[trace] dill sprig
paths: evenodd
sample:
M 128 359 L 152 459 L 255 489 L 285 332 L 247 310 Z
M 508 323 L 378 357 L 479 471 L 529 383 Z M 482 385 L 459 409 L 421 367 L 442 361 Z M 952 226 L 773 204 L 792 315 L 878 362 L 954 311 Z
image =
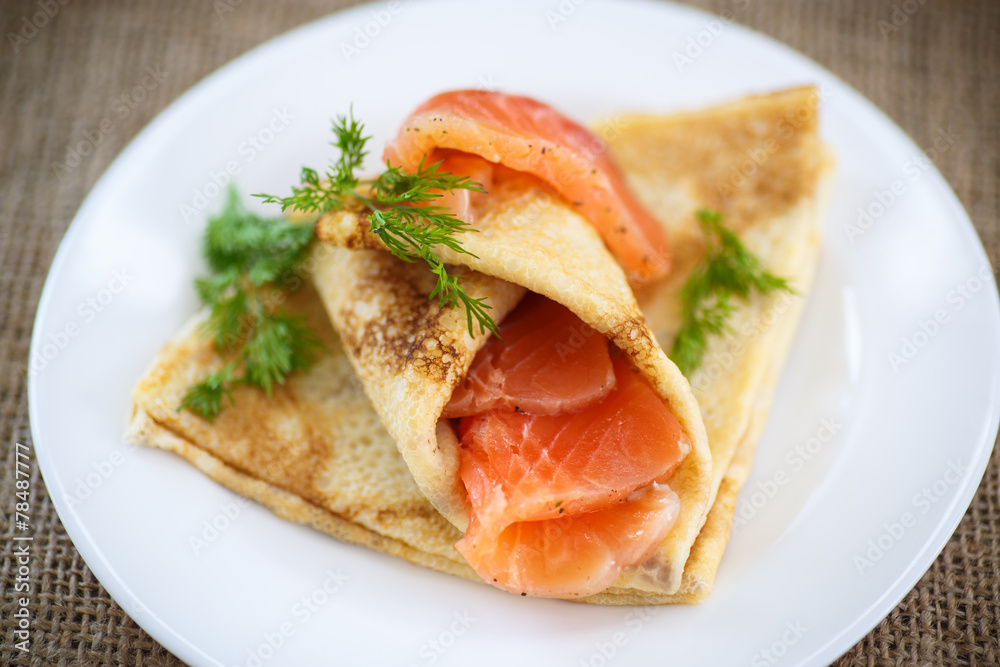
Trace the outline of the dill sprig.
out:
M 292 187 L 292 194 L 286 197 L 258 194 L 267 203 L 279 203 L 283 211 L 290 209 L 323 213 L 340 210 L 361 204 L 368 212 L 371 231 L 379 236 L 392 254 L 405 262 L 425 261 L 438 280 L 430 295 L 444 307 L 451 308 L 460 305 L 465 308 L 469 333 L 474 336 L 474 319 L 481 333 L 488 331 L 498 334 L 497 325 L 487 311 L 492 307 L 482 298 L 473 298 L 467 293 L 458 277 L 449 273 L 446 265 L 433 249 L 442 246 L 459 253 L 470 254 L 456 237 L 459 233 L 476 230 L 452 214 L 447 208 L 434 203 L 443 193 L 461 189 L 484 193 L 481 185 L 467 177 L 440 171 L 440 162 L 429 165 L 422 161 L 413 174 L 391 165 L 375 179 L 361 180 L 355 175 L 367 154 L 366 145 L 371 137 L 363 135 L 363 124 L 354 119 L 352 111 L 349 117 L 340 116 L 332 125 L 335 140 L 330 143 L 339 151 L 338 159 L 328 167 L 323 177 L 314 169 L 302 167 L 299 185 Z
M 705 260 L 689 277 L 680 292 L 682 307 L 682 325 L 675 339 L 670 357 L 686 377 L 699 366 L 708 346 L 709 336 L 720 335 L 729 329 L 727 321 L 734 310 L 731 298 L 746 299 L 752 290 L 764 295 L 778 290 L 794 293 L 787 281 L 768 272 L 757 257 L 744 246 L 737 235 L 723 225 L 721 213 L 701 209 L 696 214 L 705 236 Z
M 292 371 L 309 369 L 322 347 L 318 339 L 307 327 L 303 317 L 287 314 L 277 309 L 280 291 L 279 282 L 288 283 L 307 254 L 314 237 L 311 225 L 294 224 L 282 218 L 266 219 L 253 214 L 243 207 L 235 190 L 230 188 L 225 209 L 210 220 L 203 238 L 203 250 L 212 275 L 196 278 L 195 285 L 200 299 L 210 310 L 203 329 L 211 338 L 219 354 L 230 359 L 226 364 L 190 388 L 182 399 L 179 410 L 188 409 L 211 421 L 222 411 L 224 399 L 232 400 L 232 389 L 240 385 L 251 385 L 263 389 L 268 396 Z

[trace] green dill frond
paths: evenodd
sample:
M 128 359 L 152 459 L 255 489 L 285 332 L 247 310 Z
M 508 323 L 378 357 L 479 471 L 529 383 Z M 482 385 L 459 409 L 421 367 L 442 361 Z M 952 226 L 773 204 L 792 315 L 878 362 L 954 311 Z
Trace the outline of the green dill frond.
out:
M 228 398 L 231 404 L 233 401 L 230 386 L 235 368 L 235 364 L 229 363 L 200 382 L 189 388 L 182 400 L 178 410 L 190 410 L 211 422 L 221 412 L 223 399 Z
M 675 339 L 670 357 L 686 377 L 700 365 L 708 346 L 710 336 L 723 335 L 729 328 L 727 322 L 734 309 L 731 298 L 747 299 L 753 290 L 763 295 L 776 291 L 796 292 L 785 279 L 775 276 L 767 271 L 756 256 L 746 248 L 735 233 L 723 225 L 721 213 L 702 209 L 696 213 L 705 237 L 705 258 L 702 264 L 694 270 L 680 290 L 682 309 L 682 325 Z
M 333 124 L 335 139 L 331 144 L 341 152 L 332 173 L 328 173 L 328 179 L 335 187 L 337 191 L 345 193 L 356 188 L 358 183 L 355 173 L 362 165 L 367 152 L 366 145 L 370 138 L 363 135 L 363 124 L 355 119 L 352 108 L 348 117 L 340 116 Z
M 286 197 L 260 194 L 265 203 L 278 203 L 282 209 L 324 213 L 360 204 L 367 209 L 372 232 L 378 235 L 394 256 L 406 262 L 424 261 L 439 280 L 429 298 L 448 308 L 465 307 L 470 335 L 474 334 L 474 319 L 481 333 L 498 331 L 496 323 L 487 312 L 491 307 L 482 299 L 469 296 L 459 278 L 451 274 L 434 249 L 442 246 L 458 253 L 470 254 L 461 244 L 458 234 L 477 231 L 436 202 L 446 192 L 465 190 L 483 193 L 482 185 L 466 177 L 442 171 L 440 162 L 428 164 L 423 159 L 413 173 L 391 165 L 376 178 L 360 181 L 356 175 L 367 154 L 366 146 L 370 137 L 363 135 L 364 126 L 351 115 L 339 117 L 333 124 L 334 139 L 331 143 L 340 154 L 322 178 L 314 169 L 302 168 L 299 185 L 293 186 L 291 195 Z
M 231 188 L 223 211 L 209 220 L 203 240 L 203 251 L 212 271 L 210 275 L 197 278 L 194 283 L 199 297 L 209 310 L 203 329 L 220 355 L 230 360 L 223 367 L 190 388 L 183 398 L 179 410 L 188 409 L 211 421 L 222 411 L 225 397 L 232 403 L 232 389 L 242 384 L 260 387 L 270 396 L 275 384 L 282 384 L 291 372 L 308 369 L 322 348 L 316 336 L 307 328 L 303 319 L 277 310 L 273 296 L 278 284 L 286 284 L 289 276 L 297 273 L 314 240 L 312 225 L 294 224 L 283 218 L 262 218 L 244 208 L 235 190 Z

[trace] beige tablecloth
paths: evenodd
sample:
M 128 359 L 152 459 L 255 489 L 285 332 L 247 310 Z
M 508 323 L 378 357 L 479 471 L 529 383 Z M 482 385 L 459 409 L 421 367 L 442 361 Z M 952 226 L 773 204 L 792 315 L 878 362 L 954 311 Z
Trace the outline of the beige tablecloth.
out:
M 30 652 L 15 649 L 17 560 L 14 552 L 15 460 L 18 442 L 30 446 L 25 370 L 32 324 L 44 280 L 60 240 L 84 198 L 104 170 L 141 128 L 190 86 L 220 66 L 271 37 L 351 3 L 340 0 L 162 0 L 158 2 L 87 0 L 5 0 L 0 7 L 3 41 L 0 47 L 0 453 L 0 507 L 3 517 L 1 664 L 27 665 L 174 665 L 180 662 L 138 627 L 97 581 L 64 532 L 31 455 L 33 544 Z M 803 2 L 796 0 L 701 0 L 691 3 L 716 12 L 732 10 L 737 21 L 772 36 L 815 59 L 872 100 L 922 146 L 929 146 L 941 130 L 957 136 L 954 146 L 939 156 L 938 166 L 970 214 L 995 267 L 1000 247 L 998 180 L 1000 176 L 1000 4 L 994 0 L 945 2 L 920 0 Z M 919 583 L 877 627 L 839 660 L 838 665 L 990 665 L 1000 663 L 1000 510 L 998 504 L 1000 456 L 994 454 L 981 486 L 956 533 Z M 129 105 L 92 152 L 69 169 L 59 169 L 68 145 L 99 126 L 115 104 Z M 141 100 L 122 96 L 144 81 L 148 84 Z M 559 0 L 539 0 L 539 12 L 559 6 Z

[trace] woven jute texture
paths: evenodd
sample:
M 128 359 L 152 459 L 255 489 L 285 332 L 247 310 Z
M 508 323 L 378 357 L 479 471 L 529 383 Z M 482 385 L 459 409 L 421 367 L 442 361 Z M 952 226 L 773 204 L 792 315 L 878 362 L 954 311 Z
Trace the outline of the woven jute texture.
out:
M 350 4 L 335 0 L 176 0 L 153 2 L 86 0 L 3 0 L 0 11 L 0 213 L 0 507 L 4 521 L 2 529 L 0 665 L 176 665 L 182 663 L 139 628 L 99 584 L 63 530 L 36 467 L 29 429 L 25 369 L 33 321 L 43 284 L 58 245 L 81 202 L 103 171 L 144 125 L 193 84 L 228 61 L 273 36 Z M 936 163 L 968 211 L 995 267 L 1000 256 L 1000 201 L 998 197 L 1000 126 L 1000 4 L 995 1 L 847 0 L 808 3 L 797 0 L 704 0 L 693 4 L 717 13 L 728 11 L 739 22 L 783 41 L 827 67 L 878 105 L 921 146 L 929 146 L 941 131 L 957 136 L 954 146 L 940 155 Z M 982 484 L 960 526 L 934 564 L 896 608 L 836 664 L 841 665 L 992 665 L 1000 663 L 1000 502 L 1000 457 L 995 452 Z M 31 647 L 25 654 L 14 647 L 16 562 L 14 524 L 16 444 L 31 461 L 31 514 L 34 539 L 31 563 Z M 119 97 L 141 83 L 151 69 L 164 75 L 70 173 L 57 174 L 53 163 L 64 160 L 68 145 L 99 126 Z M 540 1 L 539 10 L 558 7 L 558 0 Z

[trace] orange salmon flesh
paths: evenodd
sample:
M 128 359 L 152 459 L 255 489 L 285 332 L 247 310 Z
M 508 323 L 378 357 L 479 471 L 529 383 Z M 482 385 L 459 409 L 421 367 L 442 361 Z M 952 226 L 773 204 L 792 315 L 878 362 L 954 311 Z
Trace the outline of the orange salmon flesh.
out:
M 500 326 L 501 339 L 492 338 L 476 356 L 467 377 L 456 390 L 443 415 L 457 419 L 461 449 L 460 474 L 470 502 L 470 525 L 456 548 L 483 579 L 504 590 L 536 596 L 567 597 L 595 594 L 613 584 L 624 567 L 649 558 L 677 520 L 680 502 L 667 483 L 692 447 L 675 417 L 642 376 L 635 372 L 621 354 L 610 354 L 608 341 L 564 307 L 537 294 L 529 294 Z
M 480 90 L 458 90 L 437 95 L 420 106 L 406 119 L 396 138 L 386 143 L 382 158 L 390 165 L 414 172 L 424 159 L 428 165 L 437 160 L 434 149 L 449 149 L 479 156 L 489 162 L 537 177 L 592 224 L 634 283 L 650 282 L 666 275 L 670 266 L 670 255 L 663 226 L 632 194 L 602 141 L 585 128 L 547 105 L 530 98 Z

